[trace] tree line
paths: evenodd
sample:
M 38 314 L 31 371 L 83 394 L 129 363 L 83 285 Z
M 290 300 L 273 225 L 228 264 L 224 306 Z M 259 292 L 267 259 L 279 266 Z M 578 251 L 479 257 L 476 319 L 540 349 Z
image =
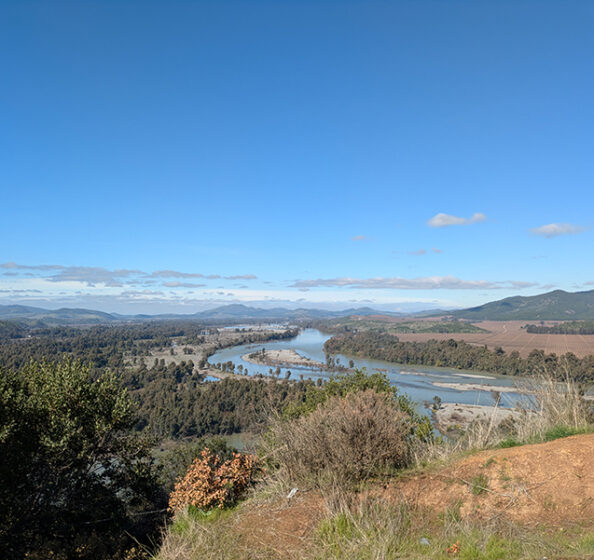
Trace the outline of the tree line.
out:
M 537 334 L 574 334 L 589 335 L 594 334 L 594 321 L 569 321 L 548 326 L 544 325 L 528 324 L 525 326 L 526 332 Z
M 562 356 L 547 354 L 541 350 L 534 349 L 527 358 L 522 358 L 517 351 L 507 352 L 500 347 L 491 350 L 484 346 L 476 346 L 452 339 L 446 340 L 430 340 L 426 342 L 401 342 L 397 336 L 379 332 L 344 333 L 329 339 L 325 344 L 325 351 L 330 354 L 341 354 L 364 357 L 397 363 L 443 367 L 489 372 L 504 375 L 518 375 L 525 376 L 537 373 L 550 374 L 559 378 L 568 375 L 576 381 L 585 382 L 594 381 L 594 356 L 590 355 L 580 359 L 572 353 L 567 353 Z

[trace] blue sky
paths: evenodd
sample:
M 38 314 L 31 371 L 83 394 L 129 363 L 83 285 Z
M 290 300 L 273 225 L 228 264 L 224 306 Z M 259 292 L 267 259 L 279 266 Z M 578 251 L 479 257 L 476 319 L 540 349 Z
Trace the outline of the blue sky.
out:
M 26 303 L 48 307 L 81 306 L 124 312 L 194 311 L 237 300 L 261 305 L 372 306 L 391 309 L 473 305 L 514 294 L 530 295 L 552 289 L 582 290 L 594 288 L 592 212 L 594 200 L 594 3 L 586 1 L 307 1 L 141 2 L 123 1 L 29 2 L 0 2 L 0 191 L 0 303 Z

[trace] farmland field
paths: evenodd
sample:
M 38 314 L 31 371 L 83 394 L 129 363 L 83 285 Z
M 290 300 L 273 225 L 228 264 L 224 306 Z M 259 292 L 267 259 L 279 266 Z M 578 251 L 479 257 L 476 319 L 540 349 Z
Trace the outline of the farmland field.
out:
M 490 332 L 480 333 L 398 333 L 398 338 L 403 341 L 415 341 L 422 342 L 432 339 L 442 340 L 452 338 L 465 341 L 470 344 L 485 345 L 491 349 L 500 346 L 507 352 L 518 351 L 522 357 L 526 357 L 534 349 L 540 349 L 548 353 L 555 353 L 559 355 L 571 352 L 580 357 L 594 353 L 594 335 L 538 334 L 529 333 L 523 328 L 527 321 L 483 321 L 472 323 L 476 326 Z

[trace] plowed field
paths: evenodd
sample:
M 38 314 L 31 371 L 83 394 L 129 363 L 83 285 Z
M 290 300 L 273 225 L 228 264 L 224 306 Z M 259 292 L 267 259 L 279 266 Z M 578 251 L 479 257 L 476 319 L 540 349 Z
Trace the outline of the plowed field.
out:
M 491 349 L 500 346 L 507 352 L 518 351 L 524 358 L 534 349 L 540 349 L 548 353 L 555 353 L 559 355 L 571 352 L 580 357 L 594 353 L 594 335 L 539 334 L 527 333 L 522 327 L 526 326 L 527 321 L 482 321 L 473 324 L 488 331 L 487 333 L 415 333 L 397 334 L 398 338 L 403 341 L 414 341 L 423 342 L 431 339 L 444 340 L 450 339 L 463 340 L 469 344 L 486 345 Z

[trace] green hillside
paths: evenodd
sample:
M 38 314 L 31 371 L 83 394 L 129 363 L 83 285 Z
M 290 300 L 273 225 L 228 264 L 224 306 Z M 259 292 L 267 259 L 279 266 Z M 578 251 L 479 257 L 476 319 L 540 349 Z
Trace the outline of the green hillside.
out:
M 458 311 L 452 312 L 453 316 L 460 318 L 474 320 L 525 320 L 529 321 L 542 320 L 594 320 L 594 290 L 579 292 L 566 292 L 562 290 L 556 290 L 551 292 L 534 296 L 514 296 L 475 307 Z

